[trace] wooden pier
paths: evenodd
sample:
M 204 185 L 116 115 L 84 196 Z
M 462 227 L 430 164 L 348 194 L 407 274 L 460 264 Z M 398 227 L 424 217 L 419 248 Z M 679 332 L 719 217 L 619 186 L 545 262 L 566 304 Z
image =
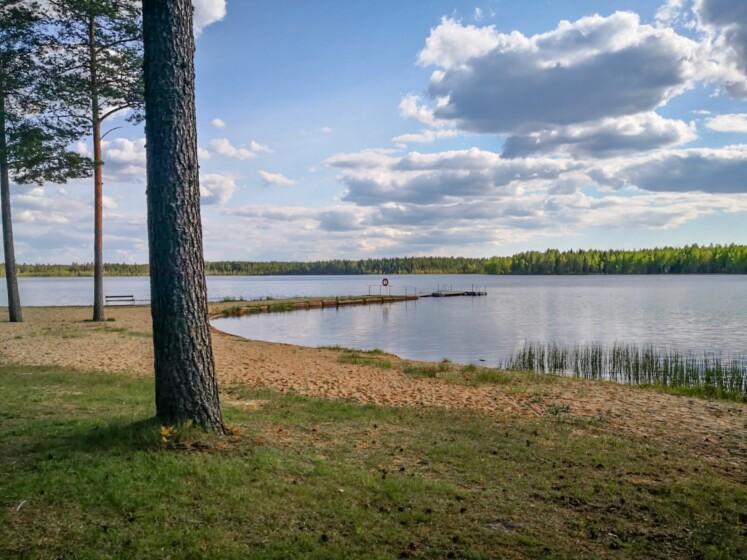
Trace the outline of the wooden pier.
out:
M 429 294 L 421 294 L 420 297 L 454 297 L 467 296 L 471 297 L 482 296 L 487 296 L 487 291 L 479 291 L 475 290 L 463 291 L 439 290 L 433 292 Z
M 211 303 L 211 318 L 238 317 L 258 313 L 268 313 L 320 308 L 338 308 L 348 306 L 384 304 L 411 301 L 415 301 L 422 298 L 470 296 L 485 296 L 488 292 L 477 290 L 458 291 L 450 290 L 437 290 L 429 293 L 404 295 L 366 295 L 362 296 L 294 298 L 282 300 L 224 301 Z

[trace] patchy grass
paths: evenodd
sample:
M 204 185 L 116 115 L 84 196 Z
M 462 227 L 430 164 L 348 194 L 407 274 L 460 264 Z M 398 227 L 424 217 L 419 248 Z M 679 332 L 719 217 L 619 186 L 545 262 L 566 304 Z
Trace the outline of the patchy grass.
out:
M 340 363 L 345 364 L 362 365 L 376 367 L 384 369 L 389 369 L 393 368 L 393 364 L 391 360 L 384 358 L 386 354 L 379 350 L 375 350 L 371 351 L 343 351 L 340 355 L 337 360 Z
M 497 384 L 504 385 L 510 385 L 515 391 L 532 386 L 541 386 L 557 382 L 560 379 L 556 376 L 526 372 L 518 372 L 477 366 L 472 364 L 466 365 L 455 364 L 446 360 L 437 363 L 401 361 L 398 365 L 401 371 L 408 376 L 417 377 L 436 378 L 451 383 L 467 385 Z
M 89 328 L 83 331 L 79 331 L 75 334 L 82 336 L 87 332 L 101 332 L 113 334 L 119 334 L 127 336 L 150 338 L 152 336 L 150 332 L 140 331 L 134 330 L 127 327 L 123 327 L 101 326 L 102 327 Z
M 370 355 L 388 355 L 383 349 L 376 348 L 369 350 L 362 350 L 343 346 L 337 345 L 332 346 L 321 346 L 317 348 L 342 352 L 363 354 Z
M 431 364 L 415 363 L 403 365 L 401 369 L 407 375 L 414 377 L 418 377 L 435 378 L 440 376 L 438 375 L 453 371 L 451 367 L 448 363 L 442 362 L 438 364 Z
M 690 449 L 667 441 L 639 438 L 600 430 L 591 422 L 573 422 L 567 409 L 539 420 L 519 417 L 499 421 L 463 411 L 391 408 L 310 398 L 239 386 L 225 388 L 225 415 L 235 435 L 219 439 L 195 430 L 170 432 L 152 420 L 153 383 L 146 379 L 18 366 L 0 369 L 0 558 L 488 558 L 737 558 L 746 555 L 747 496 L 742 469 L 701 459 Z
M 711 386 L 700 386 L 682 387 L 656 384 L 654 385 L 642 385 L 636 386 L 645 389 L 652 389 L 662 393 L 698 398 L 725 400 L 741 403 L 747 403 L 747 393 L 734 391 L 730 391 Z

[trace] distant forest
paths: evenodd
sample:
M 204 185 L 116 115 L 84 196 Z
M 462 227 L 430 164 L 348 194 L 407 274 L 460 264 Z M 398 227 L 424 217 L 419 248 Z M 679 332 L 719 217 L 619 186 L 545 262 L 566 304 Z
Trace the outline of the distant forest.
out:
M 694 245 L 678 248 L 669 247 L 634 250 L 614 250 L 528 251 L 505 257 L 479 258 L 444 257 L 411 257 L 353 260 L 337 260 L 302 262 L 270 261 L 266 262 L 222 261 L 206 263 L 207 275 L 299 275 L 478 274 L 518 275 L 525 274 L 559 275 L 576 274 L 675 274 L 714 273 L 747 274 L 747 245 Z M 18 270 L 21 276 L 92 276 L 93 264 L 74 264 L 68 265 L 20 264 Z M 148 274 L 148 264 L 105 264 L 105 274 L 112 276 L 140 276 Z M 0 273 L 5 273 L 0 265 Z

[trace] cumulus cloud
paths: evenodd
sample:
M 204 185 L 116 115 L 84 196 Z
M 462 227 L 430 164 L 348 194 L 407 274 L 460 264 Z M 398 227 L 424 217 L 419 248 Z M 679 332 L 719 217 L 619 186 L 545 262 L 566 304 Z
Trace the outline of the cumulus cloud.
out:
M 394 154 L 396 150 L 386 149 L 378 149 L 372 148 L 358 152 L 337 154 L 326 159 L 325 164 L 334 168 L 355 170 L 364 169 L 374 169 L 393 165 L 397 160 Z
M 606 17 L 596 15 L 582 18 L 574 22 L 561 22 L 553 31 L 528 37 L 516 32 L 509 34 L 498 33 L 493 27 L 473 27 L 446 19 L 432 32 L 418 58 L 421 63 L 441 67 L 431 78 L 429 95 L 436 100 L 448 100 L 435 108 L 432 118 L 451 122 L 463 129 L 478 132 L 516 132 L 521 133 L 650 111 L 690 86 L 696 70 L 697 43 L 668 29 L 642 24 L 637 13 L 618 12 Z
M 225 175 L 213 173 L 211 174 L 204 174 L 200 176 L 200 185 L 201 203 L 205 205 L 224 204 L 232 197 L 237 188 L 235 178 Z
M 396 254 L 404 249 L 426 253 L 438 248 L 457 246 L 464 252 L 469 246 L 484 247 L 509 242 L 526 242 L 541 236 L 568 235 L 587 227 L 670 229 L 706 215 L 747 210 L 747 196 L 744 192 L 744 151 L 740 146 L 725 150 L 659 150 L 643 156 L 610 158 L 601 160 L 578 160 L 555 154 L 550 157 L 527 157 L 508 159 L 495 152 L 476 149 L 428 153 L 375 150 L 336 155 L 326 161 L 327 165 L 339 171 L 339 179 L 346 188 L 340 199 L 345 206 L 326 216 L 316 214 L 320 230 L 375 240 L 367 250 Z M 741 183 L 743 190 L 734 190 Z
M 708 119 L 706 126 L 710 129 L 721 132 L 742 133 L 747 133 L 747 113 L 741 113 L 739 114 L 724 114 Z
M 256 158 L 259 153 L 267 153 L 271 151 L 267 146 L 254 141 L 250 142 L 249 146 L 234 146 L 228 138 L 221 138 L 217 139 L 213 139 L 209 142 L 213 152 L 223 156 L 241 160 L 251 160 Z
M 226 123 L 221 119 L 219 118 L 215 118 L 210 121 L 211 126 L 215 128 L 222 129 L 226 127 Z
M 508 37 L 497 32 L 494 26 L 482 27 L 471 25 L 465 25 L 453 19 L 444 17 L 439 26 L 432 29 L 430 34 L 426 41 L 426 47 L 418 54 L 418 62 L 424 66 L 436 65 L 448 69 L 459 67 L 471 60 L 485 55 L 511 38 L 520 40 L 524 37 L 516 31 Z
M 523 135 L 515 135 L 508 138 L 505 144 L 503 152 L 504 157 L 523 157 L 530 155 L 558 153 L 590 158 L 610 157 L 684 144 L 693 140 L 697 137 L 694 126 L 679 120 L 666 119 L 653 112 L 648 112 L 630 116 L 605 119 L 587 124 L 571 125 L 544 130 Z
M 436 119 L 431 108 L 421 102 L 421 96 L 411 93 L 402 98 L 399 105 L 400 115 L 404 118 L 411 118 L 429 126 L 437 126 L 441 124 Z
M 649 191 L 670 192 L 699 191 L 709 193 L 747 193 L 747 144 L 719 149 L 695 149 L 666 151 L 654 154 L 640 161 L 625 165 L 614 174 L 630 184 Z
M 747 3 L 743 0 L 696 0 L 694 7 L 699 26 L 707 35 L 705 46 L 710 63 L 706 71 L 706 76 L 723 82 L 731 95 L 747 99 Z
M 193 20 L 194 29 L 196 36 L 200 34 L 204 28 L 214 23 L 222 20 L 226 14 L 226 0 L 193 0 L 194 11 Z
M 264 170 L 257 171 L 263 182 L 266 186 L 278 186 L 289 187 L 295 185 L 296 181 L 289 178 L 279 173 L 268 172 Z
M 566 160 L 543 158 L 506 159 L 495 153 L 472 148 L 468 150 L 451 151 L 427 154 L 415 152 L 402 156 L 372 152 L 356 154 L 343 154 L 326 160 L 327 165 L 343 170 L 340 180 L 347 186 L 342 200 L 364 206 L 373 206 L 391 202 L 403 203 L 432 204 L 462 197 L 507 196 L 515 193 L 521 188 L 520 183 L 559 178 L 565 173 L 577 168 L 575 164 Z
M 605 158 L 686 144 L 696 138 L 695 126 L 682 121 L 664 118 L 654 112 L 673 97 L 687 90 L 704 77 L 703 47 L 700 43 L 677 33 L 666 25 L 685 21 L 683 1 L 669 0 L 657 13 L 657 26 L 642 24 L 637 13 L 616 12 L 608 16 L 593 15 L 573 21 L 562 21 L 551 31 L 530 36 L 518 32 L 500 33 L 492 26 L 468 25 L 446 17 L 431 32 L 418 56 L 419 64 L 438 67 L 432 74 L 428 91 L 429 104 L 416 94 L 408 94 L 400 101 L 400 114 L 426 125 L 427 129 L 421 132 L 395 137 L 393 141 L 402 144 L 433 141 L 439 138 L 456 136 L 461 131 L 507 135 L 504 154 L 507 158 L 552 154 L 589 158 Z
M 249 148 L 254 154 L 267 153 L 271 153 L 272 151 L 268 146 L 257 142 L 253 140 L 249 143 Z
M 122 138 L 102 141 L 102 158 L 104 162 L 104 175 L 106 181 L 121 181 L 144 180 L 146 171 L 146 159 L 145 138 L 132 139 Z M 80 142 L 75 147 L 76 152 L 92 158 L 92 151 L 87 144 Z
M 361 229 L 364 225 L 364 213 L 353 206 L 337 206 L 315 209 L 293 206 L 263 206 L 254 205 L 231 209 L 225 209 L 224 213 L 258 222 L 271 223 L 302 222 L 307 229 L 316 228 L 330 232 L 347 232 Z
M 362 228 L 361 222 L 354 212 L 342 210 L 331 210 L 322 212 L 318 215 L 319 223 L 319 227 L 323 230 L 333 232 L 345 232 L 358 230 Z

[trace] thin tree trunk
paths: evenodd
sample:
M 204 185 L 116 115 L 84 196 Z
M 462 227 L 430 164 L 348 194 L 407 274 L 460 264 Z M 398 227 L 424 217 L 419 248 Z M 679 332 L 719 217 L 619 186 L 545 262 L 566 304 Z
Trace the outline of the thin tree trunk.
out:
M 193 422 L 213 431 L 224 432 L 209 327 L 201 225 L 194 87 L 194 44 L 191 0 L 143 0 L 145 95 L 147 155 L 147 189 L 151 295 L 156 385 L 156 406 L 158 418 L 167 423 Z
M 101 123 L 99 117 L 100 112 L 98 94 L 95 17 L 89 18 L 89 42 L 91 101 L 93 130 L 94 174 L 94 294 L 93 321 L 105 321 L 104 309 L 103 268 L 103 166 L 101 148 Z
M 9 171 L 6 135 L 5 102 L 5 96 L 0 93 L 0 200 L 2 219 L 3 238 L 9 319 L 12 322 L 22 322 L 23 318 L 18 286 L 14 247 L 11 211 Z

